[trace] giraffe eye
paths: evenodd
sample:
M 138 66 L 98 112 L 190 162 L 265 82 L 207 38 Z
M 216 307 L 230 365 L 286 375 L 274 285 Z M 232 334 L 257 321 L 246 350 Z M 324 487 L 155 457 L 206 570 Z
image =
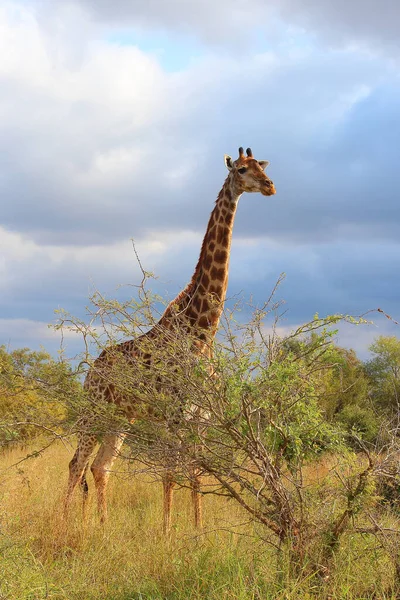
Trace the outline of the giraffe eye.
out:
M 241 167 L 243 168 L 239 168 L 238 171 L 239 174 L 244 174 L 247 170 L 247 168 L 245 167 Z

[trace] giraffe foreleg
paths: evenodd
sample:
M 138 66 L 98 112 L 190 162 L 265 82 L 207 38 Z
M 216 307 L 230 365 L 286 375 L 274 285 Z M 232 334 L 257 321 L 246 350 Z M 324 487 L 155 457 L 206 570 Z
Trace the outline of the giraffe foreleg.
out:
M 69 477 L 66 495 L 64 501 L 64 519 L 68 516 L 69 509 L 71 504 L 73 492 L 77 484 L 81 483 L 83 487 L 85 481 L 86 484 L 86 500 L 87 498 L 87 485 L 85 477 L 85 473 L 87 468 L 90 457 L 97 443 L 97 440 L 95 436 L 89 434 L 85 435 L 82 434 L 79 438 L 78 447 L 72 459 L 69 464 Z

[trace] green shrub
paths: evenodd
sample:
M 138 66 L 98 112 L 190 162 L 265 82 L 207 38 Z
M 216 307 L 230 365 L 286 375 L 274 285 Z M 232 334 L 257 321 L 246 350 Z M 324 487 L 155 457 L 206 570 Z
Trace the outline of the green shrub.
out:
M 338 421 L 341 422 L 349 433 L 355 433 L 365 441 L 371 443 L 375 443 L 379 429 L 379 423 L 377 417 L 369 410 L 357 405 L 347 405 L 337 416 Z

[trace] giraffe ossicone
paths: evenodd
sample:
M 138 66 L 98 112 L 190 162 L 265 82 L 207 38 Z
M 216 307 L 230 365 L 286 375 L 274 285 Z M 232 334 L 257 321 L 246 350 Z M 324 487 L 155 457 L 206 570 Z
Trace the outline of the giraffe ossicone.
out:
M 238 159 L 234 160 L 225 154 L 225 163 L 229 173 L 218 196 L 209 220 L 196 267 L 190 282 L 167 307 L 157 324 L 146 333 L 135 339 L 126 341 L 103 351 L 89 370 L 84 385 L 87 395 L 94 404 L 105 402 L 115 404 L 120 412 L 129 420 L 145 418 L 139 409 L 140 401 L 140 392 L 125 394 L 116 391 L 108 378 L 112 365 L 117 355 L 124 357 L 127 368 L 136 369 L 140 364 L 150 373 L 152 368 L 151 347 L 166 345 L 174 331 L 186 332 L 194 342 L 190 347 L 193 354 L 212 358 L 213 340 L 216 334 L 226 296 L 233 225 L 239 199 L 244 192 L 259 192 L 266 197 L 276 194 L 274 184 L 264 171 L 270 162 L 256 160 L 250 148 L 245 151 L 240 146 Z M 97 437 L 87 424 L 95 425 L 93 415 L 88 414 L 83 417 L 78 435 L 78 446 L 69 466 L 69 481 L 64 503 L 64 514 L 67 514 L 75 487 L 80 483 L 84 496 L 84 508 L 86 504 L 88 490 L 86 475 L 90 458 L 97 444 Z M 111 469 L 124 441 L 125 434 L 116 427 L 105 434 L 91 468 L 96 488 L 98 507 L 101 521 L 105 520 L 107 512 L 106 501 L 106 488 Z M 173 474 L 169 471 L 163 479 L 164 495 L 164 530 L 169 531 L 174 482 Z M 194 473 L 191 483 L 196 526 L 201 526 L 202 514 L 199 473 Z M 157 407 L 157 396 L 153 404 Z

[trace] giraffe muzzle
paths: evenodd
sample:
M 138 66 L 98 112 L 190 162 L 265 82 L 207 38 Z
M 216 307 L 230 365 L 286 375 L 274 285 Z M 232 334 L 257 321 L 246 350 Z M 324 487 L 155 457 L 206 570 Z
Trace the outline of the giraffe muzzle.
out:
M 261 190 L 262 195 L 269 196 L 274 195 L 276 194 L 276 190 L 273 182 L 271 181 L 266 180 L 264 183 L 264 187 Z

